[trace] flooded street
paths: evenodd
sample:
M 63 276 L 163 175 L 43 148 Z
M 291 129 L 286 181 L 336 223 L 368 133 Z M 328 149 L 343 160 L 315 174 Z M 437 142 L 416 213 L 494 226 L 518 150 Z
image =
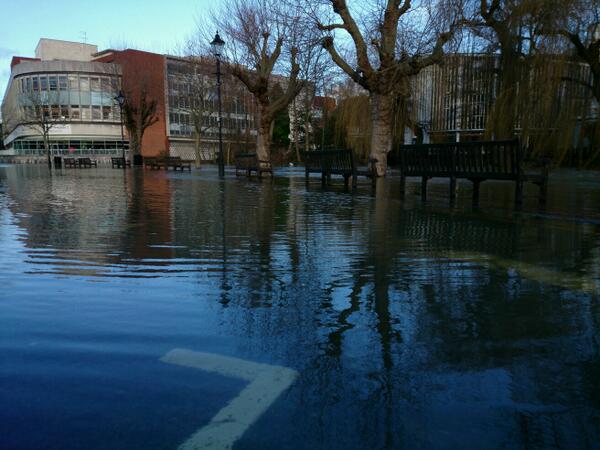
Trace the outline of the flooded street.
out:
M 448 207 L 447 180 L 431 181 L 427 204 L 421 204 L 417 180 L 410 181 L 405 199 L 400 198 L 396 176 L 381 181 L 375 194 L 364 179 L 355 194 L 345 192 L 340 179 L 324 191 L 316 177 L 306 188 L 302 169 L 279 169 L 273 182 L 235 178 L 230 171 L 222 182 L 212 166 L 188 174 L 102 168 L 49 172 L 45 166 L 0 166 L 0 448 L 5 449 L 161 449 L 203 443 L 206 436 L 229 440 L 234 449 L 312 449 L 597 448 L 600 438 L 600 175 L 591 172 L 559 171 L 551 177 L 547 210 L 537 211 L 536 187 L 526 186 L 523 212 L 513 213 L 513 183 L 482 183 L 480 211 L 471 210 L 470 183 L 460 184 L 457 206 Z

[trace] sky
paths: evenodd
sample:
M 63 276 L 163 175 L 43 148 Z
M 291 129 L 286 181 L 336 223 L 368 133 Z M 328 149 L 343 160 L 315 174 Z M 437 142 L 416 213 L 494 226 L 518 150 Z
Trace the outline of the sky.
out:
M 25 2 L 17 0 L 2 0 L 0 10 L 3 19 L 0 28 L 0 100 L 3 96 L 10 73 L 10 61 L 13 55 L 33 57 L 37 43 L 41 37 L 81 42 L 98 45 L 99 51 L 114 46 L 126 46 L 159 53 L 171 53 L 194 32 L 197 20 L 224 0 L 104 0 L 97 2 L 86 0 L 29 0 Z

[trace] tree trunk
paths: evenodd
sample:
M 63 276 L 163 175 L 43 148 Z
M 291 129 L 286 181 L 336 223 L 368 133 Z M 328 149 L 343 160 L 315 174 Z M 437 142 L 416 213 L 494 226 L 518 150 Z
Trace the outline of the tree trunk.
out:
M 492 117 L 493 123 L 491 128 L 494 134 L 493 139 L 511 139 L 514 135 L 517 116 L 517 89 L 520 78 L 521 70 L 521 62 L 519 56 L 511 47 L 511 43 L 507 43 L 501 46 L 500 77 L 499 89 L 494 104 L 492 112 Z
M 45 133 L 43 137 L 43 139 L 45 150 L 47 156 L 47 160 L 48 166 L 51 171 L 52 168 L 52 162 L 51 158 L 49 141 L 49 137 L 47 133 Z
M 387 154 L 391 151 L 393 139 L 392 132 L 392 94 L 383 95 L 383 94 L 370 93 L 372 128 L 370 158 L 374 161 L 377 176 L 384 176 L 387 169 Z
M 200 169 L 201 165 L 201 150 L 200 146 L 201 144 L 200 140 L 200 136 L 198 132 L 196 132 L 195 135 L 195 167 Z
M 264 107 L 261 107 L 259 113 L 259 124 L 257 132 L 257 146 L 256 150 L 257 158 L 262 161 L 270 161 L 270 149 L 272 133 L 272 128 L 273 120 L 271 120 L 270 115 L 266 112 Z

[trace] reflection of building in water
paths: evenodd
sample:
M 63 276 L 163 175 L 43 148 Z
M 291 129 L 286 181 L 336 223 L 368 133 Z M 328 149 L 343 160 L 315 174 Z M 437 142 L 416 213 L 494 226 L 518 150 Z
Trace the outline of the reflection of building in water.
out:
M 40 265 L 40 270 L 50 270 L 57 273 L 91 275 L 117 274 L 122 269 L 128 271 L 122 264 L 135 264 L 168 265 L 173 255 L 173 221 L 171 209 L 172 194 L 170 180 L 165 177 L 156 176 L 144 177 L 142 173 L 109 172 L 92 176 L 86 174 L 85 184 L 74 172 L 64 176 L 54 177 L 40 176 L 41 167 L 17 165 L 6 171 L 9 197 L 15 202 L 10 208 L 17 214 L 18 224 L 28 232 L 23 235 L 24 246 L 36 250 L 32 255 L 32 262 Z M 48 249 L 41 253 L 38 249 Z

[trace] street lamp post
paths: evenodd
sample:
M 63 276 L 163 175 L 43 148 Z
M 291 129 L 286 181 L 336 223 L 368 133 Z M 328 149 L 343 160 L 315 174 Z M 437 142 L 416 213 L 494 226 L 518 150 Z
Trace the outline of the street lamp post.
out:
M 219 143 L 218 165 L 219 169 L 219 177 L 224 178 L 224 160 L 223 153 L 222 130 L 222 117 L 221 94 L 221 82 L 220 59 L 223 53 L 225 43 L 217 32 L 212 42 L 210 43 L 212 52 L 216 59 L 217 95 L 218 99 Z
M 119 91 L 118 95 L 113 99 L 118 103 L 120 111 L 120 119 L 121 135 L 122 141 L 121 139 L 122 151 L 122 159 L 123 169 L 126 169 L 125 148 L 124 141 L 123 114 L 123 107 L 125 100 L 125 98 L 122 92 L 123 91 Z

